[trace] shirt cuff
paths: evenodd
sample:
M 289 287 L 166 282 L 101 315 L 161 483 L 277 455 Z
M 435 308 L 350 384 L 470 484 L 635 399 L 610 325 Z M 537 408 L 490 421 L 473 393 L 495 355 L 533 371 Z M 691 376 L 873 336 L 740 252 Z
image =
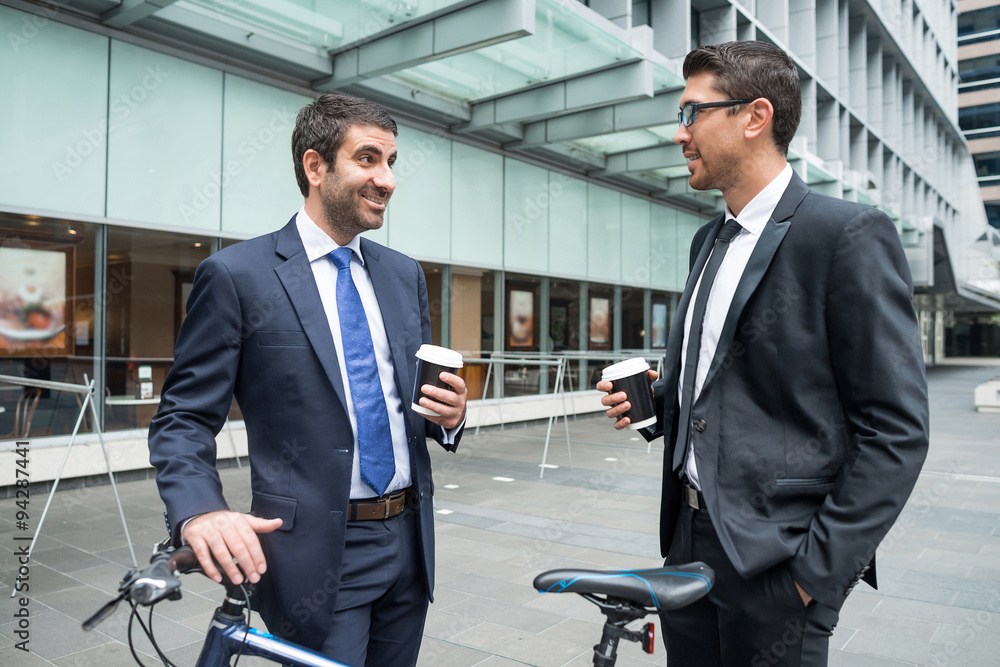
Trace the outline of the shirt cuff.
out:
M 451 429 L 442 429 L 443 433 L 442 445 L 452 445 L 455 443 L 455 439 L 458 434 L 464 427 L 468 414 L 467 416 L 467 411 L 465 416 L 459 425 Z

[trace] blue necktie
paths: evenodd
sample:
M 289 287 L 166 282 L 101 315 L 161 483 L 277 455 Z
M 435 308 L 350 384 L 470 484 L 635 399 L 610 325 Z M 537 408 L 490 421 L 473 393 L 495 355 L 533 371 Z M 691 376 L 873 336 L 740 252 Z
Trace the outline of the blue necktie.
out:
M 328 254 L 338 268 L 337 287 L 337 302 L 344 355 L 357 424 L 361 479 L 380 496 L 384 494 L 395 473 L 395 469 L 388 415 L 380 381 L 372 339 L 364 308 L 351 274 L 351 248 L 341 247 Z

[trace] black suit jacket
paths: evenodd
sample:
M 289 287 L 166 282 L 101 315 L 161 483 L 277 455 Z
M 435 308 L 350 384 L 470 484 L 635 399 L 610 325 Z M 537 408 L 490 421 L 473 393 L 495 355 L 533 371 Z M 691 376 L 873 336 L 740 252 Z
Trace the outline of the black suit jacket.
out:
M 737 288 L 703 389 L 693 407 L 692 421 L 704 420 L 704 430 L 691 429 L 700 481 L 710 515 L 729 558 L 743 576 L 750 577 L 786 560 L 796 581 L 818 601 L 837 609 L 874 558 L 875 549 L 899 514 L 916 481 L 928 447 L 928 413 L 926 383 L 909 270 L 896 230 L 887 216 L 876 209 L 812 192 L 795 174 L 760 237 Z M 676 433 L 677 393 L 684 320 L 691 294 L 724 220 L 722 215 L 698 230 L 691 247 L 691 271 L 669 334 L 663 377 L 654 384 L 659 420 L 645 437 L 665 436 L 660 548 L 667 556 L 680 504 L 679 472 L 672 469 Z M 873 567 L 867 577 L 874 586 Z
M 354 438 L 346 407 L 345 393 L 330 327 L 293 217 L 282 230 L 223 249 L 200 263 L 176 347 L 174 364 L 164 385 L 159 412 L 150 425 L 149 446 L 169 524 L 176 527 L 188 517 L 228 507 L 215 466 L 216 440 L 235 394 L 245 420 L 251 468 L 253 514 L 283 520 L 280 530 L 261 536 L 269 569 L 257 588 L 256 603 L 270 631 L 318 649 L 326 636 L 337 593 L 344 546 L 354 447 Z M 413 491 L 419 519 L 421 564 L 429 591 L 433 590 L 434 559 L 431 467 L 425 437 L 442 440 L 443 431 L 410 409 L 416 349 L 430 338 L 427 294 L 423 272 L 413 259 L 362 238 L 361 249 L 382 314 L 394 364 L 397 389 L 405 410 Z

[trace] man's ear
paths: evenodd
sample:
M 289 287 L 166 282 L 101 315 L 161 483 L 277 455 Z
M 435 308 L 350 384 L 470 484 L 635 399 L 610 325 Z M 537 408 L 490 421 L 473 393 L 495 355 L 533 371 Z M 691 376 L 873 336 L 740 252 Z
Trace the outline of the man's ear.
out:
M 763 132 L 773 132 L 772 122 L 774 114 L 774 110 L 770 101 L 765 98 L 758 98 L 747 104 L 747 110 L 749 114 L 744 130 L 745 136 L 748 140 L 757 139 Z
M 310 186 L 318 188 L 324 181 L 328 168 L 326 161 L 313 149 L 308 149 L 303 155 L 302 162 L 305 175 Z

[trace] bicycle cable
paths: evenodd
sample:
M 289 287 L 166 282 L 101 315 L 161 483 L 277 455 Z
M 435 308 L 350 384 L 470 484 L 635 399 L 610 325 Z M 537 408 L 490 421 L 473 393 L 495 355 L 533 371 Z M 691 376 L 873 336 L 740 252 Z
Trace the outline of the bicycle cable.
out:
M 250 607 L 250 603 L 249 594 L 245 586 L 240 586 L 246 605 L 246 620 L 243 640 L 241 641 L 239 650 L 231 667 L 237 667 L 246 645 L 246 639 L 249 634 L 250 625 L 252 620 L 252 611 Z
M 152 633 L 153 606 L 150 606 L 149 613 L 149 628 L 143 621 L 139 613 L 137 604 L 130 600 L 128 601 L 132 609 L 129 620 L 128 633 L 129 647 L 134 660 L 142 667 L 147 667 L 139 658 L 134 647 L 134 642 L 132 636 L 133 620 L 137 620 L 143 631 L 146 635 L 161 661 L 167 667 L 177 667 L 164 653 L 158 645 Z

